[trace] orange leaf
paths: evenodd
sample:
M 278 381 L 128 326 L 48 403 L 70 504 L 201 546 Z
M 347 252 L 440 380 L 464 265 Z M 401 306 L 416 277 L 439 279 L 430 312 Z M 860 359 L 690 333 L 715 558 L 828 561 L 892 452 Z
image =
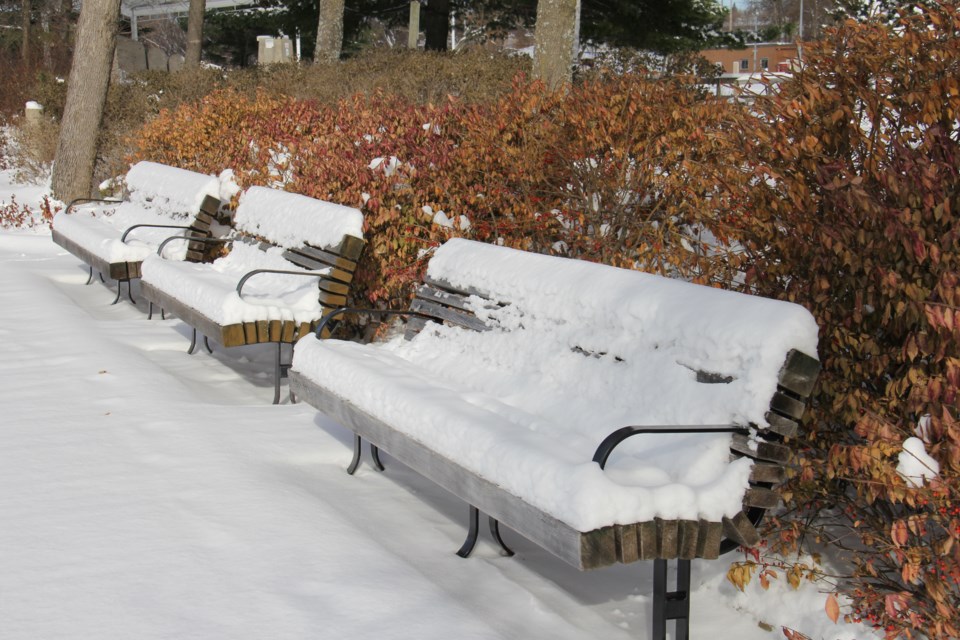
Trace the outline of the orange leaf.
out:
M 825 610 L 828 617 L 835 623 L 837 623 L 840 612 L 838 600 L 835 594 L 830 594 L 827 598 L 825 605 Z

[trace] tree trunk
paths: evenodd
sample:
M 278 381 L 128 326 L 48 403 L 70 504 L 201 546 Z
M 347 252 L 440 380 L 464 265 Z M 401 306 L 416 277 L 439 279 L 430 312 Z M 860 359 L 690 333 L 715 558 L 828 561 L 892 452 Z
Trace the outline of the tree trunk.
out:
M 537 15 L 535 33 L 534 69 L 536 77 L 544 81 L 549 88 L 555 90 L 571 82 L 573 65 L 579 42 L 579 20 L 580 4 L 579 0 L 539 0 L 537 4 Z
M 186 50 L 185 53 L 184 68 L 199 68 L 201 60 L 203 26 L 205 9 L 205 0 L 189 0 Z
M 450 9 L 449 0 L 430 0 L 424 9 L 425 50 L 444 51 L 448 49 L 449 26 L 450 20 Z
M 97 139 L 109 82 L 119 15 L 120 0 L 85 0 L 80 13 L 76 42 L 52 176 L 52 190 L 55 197 L 64 202 L 90 195 L 97 149 Z
M 31 4 L 30 0 L 21 0 L 21 28 L 22 32 L 21 49 L 21 59 L 25 64 L 29 62 L 29 53 L 31 18 Z
M 320 0 L 319 7 L 320 11 L 319 16 L 318 29 L 314 57 L 315 62 L 339 60 L 341 53 L 343 41 L 344 0 Z

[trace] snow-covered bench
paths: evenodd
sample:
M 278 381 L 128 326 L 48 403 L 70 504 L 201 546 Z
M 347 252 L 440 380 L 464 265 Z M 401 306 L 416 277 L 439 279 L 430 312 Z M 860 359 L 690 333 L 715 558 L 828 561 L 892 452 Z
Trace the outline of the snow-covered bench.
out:
M 227 347 L 263 343 L 277 343 L 274 404 L 279 402 L 281 378 L 287 366 L 281 363 L 281 347 L 313 331 L 324 314 L 345 304 L 356 266 L 365 243 L 362 239 L 363 216 L 359 210 L 291 193 L 260 187 L 252 187 L 242 195 L 234 216 L 232 237 L 206 240 L 207 244 L 230 245 L 229 253 L 209 263 L 188 263 L 166 259 L 167 252 L 182 240 L 172 237 L 142 263 L 141 295 L 152 304 L 173 313 L 194 330 L 189 352 L 193 352 L 199 331 L 209 351 L 208 337 Z
M 758 543 L 757 522 L 779 500 L 775 489 L 790 451 L 781 439 L 794 433 L 818 371 L 816 322 L 801 306 L 585 262 L 534 254 L 459 239 L 445 242 L 430 260 L 427 277 L 409 311 L 406 335 L 376 345 L 305 337 L 295 345 L 290 391 L 356 433 L 353 472 L 359 459 L 361 438 L 369 441 L 378 467 L 380 448 L 472 505 L 470 533 L 460 555 L 468 554 L 477 535 L 478 510 L 488 514 L 494 539 L 499 521 L 581 570 L 650 559 L 655 559 L 654 629 L 660 638 L 668 618 L 687 625 L 690 558 L 716 558 L 725 550 Z M 666 593 L 666 559 L 680 559 L 678 592 Z
M 143 161 L 131 167 L 124 179 L 126 195 L 125 200 L 76 199 L 54 217 L 52 239 L 90 267 L 89 283 L 93 281 L 94 270 L 119 282 L 115 303 L 119 301 L 122 283 L 126 282 L 131 302 L 130 280 L 140 277 L 142 259 L 156 251 L 158 244 L 180 228 L 192 239 L 209 237 L 220 205 L 220 182 L 218 178 L 156 163 Z M 170 253 L 170 257 L 190 261 L 205 261 L 209 256 L 206 245 L 190 240 Z

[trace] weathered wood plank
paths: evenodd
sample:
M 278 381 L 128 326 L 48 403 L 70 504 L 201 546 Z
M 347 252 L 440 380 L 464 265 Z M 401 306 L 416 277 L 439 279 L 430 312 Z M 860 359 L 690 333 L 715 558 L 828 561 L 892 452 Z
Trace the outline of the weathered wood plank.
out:
M 342 256 L 354 262 L 358 261 L 366 245 L 366 241 L 353 236 L 345 235 L 337 251 Z
M 345 295 L 349 292 L 350 288 L 349 284 L 334 281 L 322 276 L 319 280 L 319 289 L 324 292 L 336 294 Z
M 480 331 L 486 331 L 490 329 L 485 323 L 472 314 L 461 311 L 428 301 L 416 299 L 411 303 L 411 310 L 426 314 L 441 320 L 469 329 Z
M 765 483 L 780 484 L 785 478 L 785 470 L 782 465 L 759 462 L 754 462 L 751 469 L 750 482 L 757 483 Z
M 699 534 L 699 522 L 695 520 L 678 520 L 678 527 L 679 538 L 678 545 L 678 557 L 682 559 L 692 559 L 696 557 L 697 553 Z
M 715 559 L 719 557 L 720 547 L 723 537 L 723 523 L 700 520 L 696 555 L 701 558 L 708 559 Z
M 269 321 L 265 320 L 258 320 L 256 324 L 257 342 L 261 343 L 265 343 L 270 341 L 269 332 Z
M 287 343 L 295 342 L 297 326 L 294 322 L 290 321 L 283 322 L 281 337 L 282 342 Z
M 768 412 L 765 417 L 770 426 L 766 430 L 785 437 L 794 437 L 798 430 L 798 422 L 772 412 Z
M 791 449 L 787 446 L 761 441 L 751 441 L 747 436 L 740 434 L 732 434 L 730 448 L 734 451 L 754 459 L 763 460 L 772 462 L 785 463 L 790 459 Z
M 243 323 L 244 333 L 244 339 L 246 344 L 257 344 L 257 330 L 256 323 L 250 322 L 248 323 Z
M 744 506 L 771 509 L 777 507 L 780 501 L 779 494 L 773 490 L 761 487 L 751 487 L 746 490 L 743 500 Z
M 637 524 L 638 555 L 640 560 L 649 560 L 659 558 L 658 529 L 656 521 L 647 521 L 642 523 Z
M 658 544 L 657 553 L 657 557 L 663 559 L 674 559 L 678 557 L 679 545 L 679 528 L 677 520 L 667 520 L 656 518 Z
M 269 329 L 268 342 L 282 342 L 282 322 L 278 320 L 271 320 L 269 323 Z
M 309 245 L 305 245 L 294 250 L 299 254 L 315 259 L 326 265 L 334 267 L 350 272 L 355 272 L 357 266 L 357 262 L 332 252 Z
M 353 272 L 329 265 L 323 262 L 307 256 L 302 255 L 294 250 L 288 250 L 283 253 L 283 257 L 290 262 L 295 265 L 308 270 L 327 270 L 327 277 L 333 280 L 344 283 L 350 283 L 353 278 Z
M 318 293 L 318 301 L 323 305 L 332 308 L 338 308 L 346 305 L 347 300 L 347 296 L 342 294 L 333 294 L 320 290 Z
M 774 412 L 789 418 L 800 420 L 805 412 L 806 406 L 804 401 L 792 397 L 781 391 L 777 391 L 771 400 L 770 409 Z
M 575 567 L 585 570 L 611 565 L 617 562 L 615 531 L 613 526 L 585 533 L 577 531 L 550 515 L 534 507 L 495 484 L 481 478 L 458 463 L 439 455 L 422 444 L 396 430 L 343 399 L 312 383 L 294 369 L 290 375 L 290 388 L 300 399 L 321 410 L 368 441 L 434 482 Z
M 636 525 L 615 525 L 617 557 L 620 562 L 625 563 L 630 563 L 639 560 L 639 551 Z
M 821 368 L 821 364 L 817 359 L 797 350 L 791 350 L 787 355 L 785 362 L 779 374 L 779 384 L 786 389 L 803 397 L 808 397 L 812 392 Z
M 724 535 L 731 540 L 742 546 L 749 547 L 755 546 L 760 540 L 760 536 L 756 529 L 747 516 L 742 511 L 733 518 L 724 517 L 722 522 Z

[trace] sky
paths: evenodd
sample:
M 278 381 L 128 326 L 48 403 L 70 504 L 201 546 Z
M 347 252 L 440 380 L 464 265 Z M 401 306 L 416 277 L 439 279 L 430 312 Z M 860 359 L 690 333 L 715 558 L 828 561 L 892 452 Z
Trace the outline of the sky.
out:
M 502 533 L 517 555 L 506 559 L 485 536 L 469 560 L 454 555 L 466 535 L 467 505 L 385 455 L 383 474 L 364 464 L 354 477 L 344 471 L 351 458 L 351 433 L 304 404 L 272 405 L 272 347 L 264 345 L 188 355 L 189 328 L 175 318 L 148 320 L 145 302 L 112 304 L 117 283 L 87 282 L 86 266 L 52 242 L 43 228 L 35 230 L 0 229 L 0 558 L 0 636 L 3 640 L 162 639 L 281 639 L 371 637 L 391 639 L 617 639 L 649 637 L 652 562 L 581 573 L 509 530 Z M 831 622 L 824 611 L 828 586 L 806 583 L 794 592 L 782 577 L 764 591 L 755 579 L 742 594 L 724 578 L 730 562 L 744 556 L 735 552 L 715 561 L 694 561 L 691 636 L 759 640 L 782 638 L 784 625 L 815 639 L 874 638 L 865 626 Z M 47 187 L 14 184 L 10 172 L 0 172 L 0 208 L 14 197 L 35 207 Z

